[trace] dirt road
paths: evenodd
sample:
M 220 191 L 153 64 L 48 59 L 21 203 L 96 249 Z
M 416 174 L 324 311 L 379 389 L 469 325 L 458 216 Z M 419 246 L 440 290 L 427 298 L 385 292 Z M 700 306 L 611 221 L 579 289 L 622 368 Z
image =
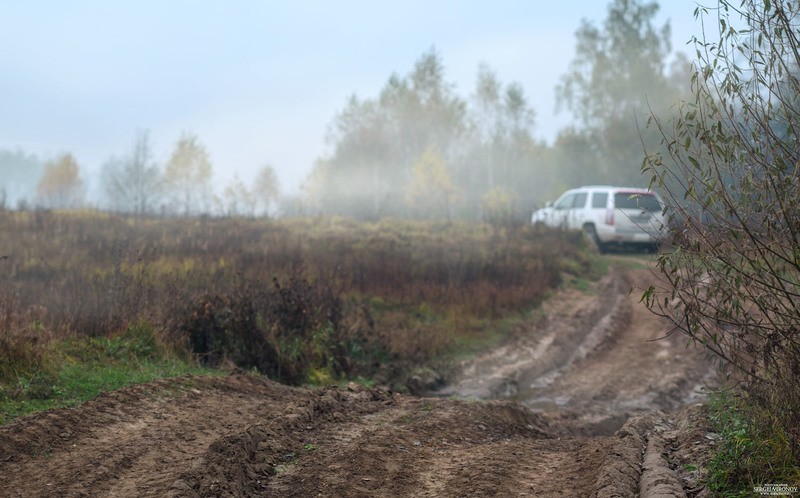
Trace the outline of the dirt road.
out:
M 107 394 L 77 408 L 41 413 L 0 428 L 0 491 L 11 496 L 625 496 L 694 495 L 699 472 L 687 470 L 701 465 L 712 439 L 699 405 L 675 411 L 695 401 L 696 389 L 710 374 L 701 356 L 687 349 L 680 336 L 651 342 L 669 331 L 664 323 L 648 313 L 627 290 L 648 283 L 648 270 L 616 269 L 586 292 L 563 291 L 547 303 L 540 318 L 521 330 L 508 346 L 462 365 L 463 374 L 444 391 L 425 398 L 403 396 L 380 389 L 357 387 L 314 389 L 293 388 L 245 375 L 160 381 Z
M 687 346 L 686 337 L 678 333 L 671 334 L 667 323 L 650 312 L 638 299 L 655 278 L 648 269 L 626 269 L 622 266 L 636 262 L 618 256 L 615 260 L 619 267 L 587 291 L 566 290 L 544 304 L 542 321 L 530 324 L 511 344 L 464 364 L 462 376 L 438 394 L 474 397 L 482 399 L 513 399 L 550 419 L 557 419 L 574 431 L 591 435 L 611 435 L 632 415 L 662 410 L 672 411 L 702 399 L 702 386 L 712 381 L 714 371 L 698 350 Z

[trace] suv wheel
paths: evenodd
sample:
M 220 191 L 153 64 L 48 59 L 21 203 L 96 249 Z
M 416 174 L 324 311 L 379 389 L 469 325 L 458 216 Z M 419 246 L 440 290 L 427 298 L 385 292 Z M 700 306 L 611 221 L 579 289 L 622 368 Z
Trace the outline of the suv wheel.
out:
M 605 246 L 600 240 L 597 235 L 595 228 L 593 225 L 588 224 L 583 226 L 583 232 L 586 239 L 590 244 L 594 245 L 601 254 L 605 254 Z

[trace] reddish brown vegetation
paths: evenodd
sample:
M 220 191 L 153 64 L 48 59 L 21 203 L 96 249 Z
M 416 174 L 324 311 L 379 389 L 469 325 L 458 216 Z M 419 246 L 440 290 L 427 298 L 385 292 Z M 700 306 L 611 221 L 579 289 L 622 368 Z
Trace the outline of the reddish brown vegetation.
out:
M 245 368 L 256 368 L 285 381 L 298 382 L 371 375 L 380 363 L 405 364 L 426 362 L 462 339 L 474 339 L 497 316 L 533 307 L 560 279 L 563 271 L 587 271 L 589 263 L 576 236 L 524 227 L 499 229 L 486 226 L 385 221 L 373 224 L 327 219 L 281 221 L 230 219 L 133 219 L 96 213 L 4 212 L 0 214 L 0 230 L 14 237 L 4 238 L 0 254 L 8 257 L 0 262 L 0 314 L 3 342 L 1 361 L 14 362 L 15 350 L 8 343 L 75 334 L 101 337 L 121 333 L 133 325 L 145 323 L 159 331 L 164 340 L 178 349 L 188 347 L 212 365 L 226 358 Z

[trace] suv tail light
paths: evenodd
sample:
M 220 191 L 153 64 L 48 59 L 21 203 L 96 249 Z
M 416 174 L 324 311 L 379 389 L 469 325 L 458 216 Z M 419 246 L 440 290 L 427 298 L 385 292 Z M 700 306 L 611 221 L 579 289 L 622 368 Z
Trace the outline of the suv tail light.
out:
M 614 213 L 613 209 L 608 209 L 606 210 L 605 219 L 605 224 L 608 225 L 614 225 Z

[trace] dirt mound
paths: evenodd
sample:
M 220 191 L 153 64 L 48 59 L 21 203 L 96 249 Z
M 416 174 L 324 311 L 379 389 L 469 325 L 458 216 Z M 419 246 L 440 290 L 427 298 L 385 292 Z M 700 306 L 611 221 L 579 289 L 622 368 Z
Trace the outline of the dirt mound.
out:
M 416 472 L 408 472 L 415 464 L 396 457 L 408 456 L 442 437 L 461 445 L 482 441 L 497 441 L 517 437 L 540 439 L 551 437 L 543 420 L 519 405 L 506 402 L 479 404 L 461 401 L 410 399 L 379 389 L 368 389 L 351 385 L 347 390 L 333 387 L 308 392 L 306 398 L 290 401 L 283 411 L 241 433 L 215 442 L 200 461 L 172 485 L 170 496 L 249 496 L 274 490 L 300 496 L 305 488 L 310 493 L 325 486 L 316 480 L 304 488 L 305 476 L 313 475 L 320 479 L 331 478 L 331 494 L 352 492 L 350 479 L 343 479 L 341 462 L 348 462 L 346 473 L 364 474 L 360 485 L 372 495 L 376 491 L 389 494 L 402 491 L 416 479 Z M 304 467 L 303 475 L 298 479 L 286 479 L 292 468 Z M 370 428 L 371 419 L 381 428 Z M 325 459 L 313 458 L 323 454 Z
M 694 404 L 671 415 L 671 426 L 661 434 L 666 444 L 665 453 L 683 488 L 689 497 L 700 496 L 707 496 L 708 492 L 703 484 L 708 476 L 707 471 L 708 464 L 715 454 L 715 449 L 720 437 L 711 428 L 706 407 L 701 404 Z
M 152 382 L 108 393 L 75 408 L 54 410 L 25 417 L 0 428 L 0 488 L 10 491 L 10 496 L 93 496 L 111 493 L 122 496 L 160 496 L 179 475 L 178 469 L 185 470 L 211 443 L 227 433 L 241 431 L 300 391 L 268 380 L 247 375 L 235 375 L 227 377 L 186 377 Z
M 135 417 L 147 404 L 142 401 L 164 397 L 196 396 L 203 390 L 221 390 L 245 395 L 268 388 L 280 390 L 289 389 L 285 386 L 264 379 L 251 376 L 236 376 L 227 378 L 192 376 L 159 380 L 145 384 L 137 385 L 102 394 L 96 398 L 76 408 L 57 409 L 36 413 L 0 427 L 0 460 L 15 461 L 32 456 L 48 454 L 58 449 L 70 446 L 72 441 L 91 433 L 98 426 L 106 426 Z
M 368 390 L 343 390 L 333 387 L 305 393 L 292 399 L 278 413 L 264 414 L 262 422 L 252 426 L 242 433 L 223 438 L 213 443 L 203 457 L 194 464 L 193 469 L 183 475 L 171 486 L 171 496 L 205 496 L 230 493 L 235 496 L 256 494 L 263 490 L 280 465 L 291 462 L 306 444 L 309 436 L 326 424 L 346 422 L 361 414 L 373 412 L 394 403 L 393 397 L 387 392 L 376 389 Z

